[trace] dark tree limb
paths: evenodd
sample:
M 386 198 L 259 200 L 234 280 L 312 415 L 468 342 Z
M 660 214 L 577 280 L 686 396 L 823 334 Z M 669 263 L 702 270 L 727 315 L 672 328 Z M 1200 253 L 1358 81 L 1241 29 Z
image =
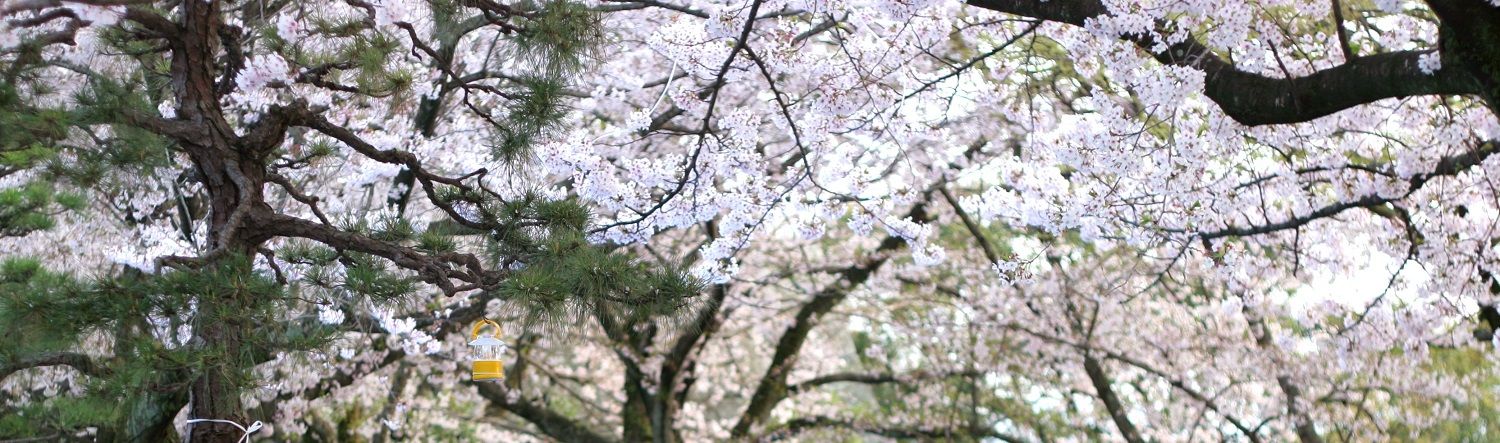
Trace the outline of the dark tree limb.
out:
M 437 184 L 447 185 L 465 189 L 471 189 L 463 183 L 463 178 L 446 177 L 429 171 L 417 156 L 409 152 L 391 149 L 380 149 L 362 139 L 346 128 L 334 124 L 305 107 L 300 109 L 286 111 L 295 115 L 288 120 L 306 126 L 340 141 L 362 155 L 379 162 L 403 166 L 422 187 L 429 200 L 453 220 L 467 228 L 486 230 L 492 227 L 461 214 L 455 206 L 438 194 Z M 485 174 L 485 170 L 481 169 L 464 177 Z
M 1440 20 L 1439 35 L 1444 67 L 1451 65 L 1467 72 L 1477 84 L 1477 94 L 1487 100 L 1490 110 L 1500 117 L 1500 46 L 1495 42 L 1500 42 L 1500 6 L 1486 0 L 1426 0 L 1429 6 Z
M 1430 75 L 1419 70 L 1418 58 L 1432 51 L 1402 51 L 1352 58 L 1344 64 L 1297 78 L 1276 78 L 1240 70 L 1206 46 L 1191 38 L 1160 51 L 1154 49 L 1158 42 L 1149 36 L 1130 33 L 1119 38 L 1135 44 L 1161 63 L 1195 68 L 1205 72 L 1205 94 L 1219 105 L 1228 116 L 1248 126 L 1305 122 L 1356 106 L 1387 98 L 1426 95 L 1481 94 L 1482 88 L 1471 73 L 1447 64 Z M 968 5 L 1010 14 L 1081 26 L 1091 19 L 1109 14 L 1101 0 L 971 0 Z M 1484 0 L 1444 0 L 1448 2 L 1480 2 Z
M 723 301 L 727 298 L 730 288 L 726 285 L 715 285 L 711 291 L 710 298 L 701 309 L 686 331 L 674 342 L 660 366 L 657 393 L 652 404 L 653 431 L 659 441 L 669 441 L 676 440 L 676 435 L 671 426 L 675 421 L 678 411 L 685 400 L 692 383 L 691 377 L 696 367 L 696 356 L 702 346 L 722 325 L 724 319 L 720 315 Z
M 501 383 L 481 383 L 476 385 L 478 394 L 490 401 L 490 406 L 515 415 L 535 426 L 540 431 L 548 436 L 563 442 L 612 442 L 617 440 L 597 432 L 574 420 L 545 407 L 539 406 L 506 389 Z
M 435 284 L 450 294 L 460 292 L 465 289 L 489 287 L 498 282 L 500 275 L 485 270 L 478 258 L 471 254 L 429 252 L 378 240 L 355 233 L 340 230 L 334 227 L 290 216 L 267 212 L 259 212 L 254 215 L 254 229 L 258 236 L 268 237 L 292 237 L 309 239 L 335 248 L 367 253 L 387 259 L 397 266 L 417 272 L 425 281 Z M 469 283 L 466 287 L 455 287 L 450 279 L 455 279 Z
M 997 265 L 1001 262 L 1001 258 L 984 233 L 982 228 L 977 221 L 970 216 L 962 207 L 958 199 L 947 189 L 946 184 L 937 187 L 944 199 L 953 209 L 965 227 L 974 238 L 981 248 L 982 252 L 992 265 Z
M 983 371 L 971 370 L 963 370 L 961 371 L 939 371 L 935 372 L 921 371 L 905 374 L 883 373 L 863 373 L 847 372 L 837 373 L 820 376 L 788 386 L 787 391 L 789 395 L 793 395 L 828 384 L 837 383 L 856 383 L 869 385 L 890 384 L 908 384 L 915 381 L 937 380 L 960 377 L 978 377 L 983 375 Z
M 764 422 L 776 405 L 788 395 L 788 376 L 799 354 L 811 331 L 827 313 L 844 300 L 847 295 L 870 278 L 879 269 L 890 260 L 892 253 L 905 245 L 905 240 L 892 236 L 884 239 L 876 249 L 861 262 L 846 268 L 839 273 L 839 278 L 813 295 L 812 299 L 802 306 L 796 313 L 794 323 L 785 330 L 778 341 L 770 364 L 753 393 L 750 402 L 732 430 L 732 436 L 739 438 L 748 437 L 753 427 Z M 911 210 L 912 217 L 919 220 L 928 219 L 923 204 L 919 204 Z
M 652 440 L 651 414 L 648 405 L 655 402 L 653 394 L 645 388 L 646 372 L 642 370 L 639 362 L 647 357 L 645 345 L 636 332 L 636 325 L 632 323 L 621 323 L 607 307 L 601 305 L 594 308 L 594 317 L 609 340 L 615 355 L 624 367 L 623 389 L 626 395 L 626 400 L 621 406 L 624 439 L 628 441 L 645 441 Z
M 1302 216 L 1298 216 L 1279 222 L 1248 226 L 1233 226 L 1211 231 L 1201 232 L 1195 235 L 1204 240 L 1210 240 L 1227 237 L 1239 237 L 1265 234 L 1302 227 L 1314 221 L 1335 216 L 1349 209 L 1374 207 L 1401 200 L 1415 192 L 1436 178 L 1456 176 L 1480 164 L 1486 159 L 1500 150 L 1500 141 L 1484 141 L 1474 149 L 1464 153 L 1441 158 L 1431 171 L 1415 175 L 1408 179 L 1408 190 L 1400 196 L 1386 197 L 1377 194 L 1350 201 L 1337 203 L 1319 208 Z
M 1104 404 L 1107 413 L 1125 440 L 1131 443 L 1144 443 L 1144 440 L 1135 426 L 1128 417 L 1125 407 L 1113 388 L 1113 382 L 1098 359 L 1094 358 L 1090 352 L 1084 351 L 1083 365 L 1086 373 L 1099 398 Z
M 819 416 L 792 419 L 780 428 L 756 440 L 759 441 L 777 441 L 793 437 L 801 433 L 818 429 L 843 429 L 893 439 L 937 440 L 950 441 L 960 437 L 979 439 L 991 438 L 1010 443 L 1020 443 L 1026 440 L 987 428 L 964 429 L 960 428 L 930 428 L 913 425 L 898 425 Z
M 97 377 L 108 375 L 108 369 L 95 363 L 90 357 L 84 354 L 75 352 L 54 352 L 22 358 L 0 365 L 0 381 L 18 371 L 36 367 L 59 366 L 68 366 L 88 376 Z

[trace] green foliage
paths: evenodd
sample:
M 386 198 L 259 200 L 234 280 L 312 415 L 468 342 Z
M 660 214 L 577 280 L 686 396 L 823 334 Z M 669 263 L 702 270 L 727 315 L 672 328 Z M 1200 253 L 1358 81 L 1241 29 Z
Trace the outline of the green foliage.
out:
M 538 136 L 557 125 L 566 114 L 567 110 L 562 103 L 563 95 L 563 84 L 558 78 L 529 77 L 518 80 L 519 89 L 515 92 L 516 99 L 508 118 L 507 124 L 499 129 L 500 142 L 495 148 L 495 154 L 498 158 L 512 162 L 520 160 L 526 155 Z
M 412 278 L 397 275 L 384 269 L 382 261 L 372 256 L 361 254 L 349 254 L 349 263 L 346 262 L 342 287 L 356 294 L 362 295 L 379 300 L 389 300 L 411 294 L 416 288 L 416 282 Z
M 347 49 L 344 58 L 351 61 L 355 67 L 355 79 L 357 87 L 364 93 L 377 96 L 387 95 L 405 89 L 411 85 L 413 78 L 411 74 L 403 71 L 389 69 L 386 62 L 392 58 L 405 46 L 398 40 L 381 32 L 358 35 Z
M 138 84 L 127 83 L 101 76 L 90 77 L 89 85 L 76 94 L 74 101 L 80 104 L 71 114 L 75 122 L 85 125 L 118 123 L 122 116 L 138 113 L 155 114 L 154 107 L 146 100 L 145 96 L 136 92 Z
M 118 419 L 120 412 L 116 405 L 87 398 L 69 397 L 53 397 L 44 402 L 27 404 L 9 411 L 7 415 L 0 416 L 0 436 L 45 436 L 57 429 L 73 429 L 96 423 L 101 419 L 110 420 Z
M 34 110 L 22 102 L 16 85 L 6 82 L 0 82 L 0 128 L 5 128 L 0 134 L 0 170 L 9 169 L 24 169 L 40 161 L 50 158 L 54 151 L 52 144 L 66 137 L 68 120 L 65 113 L 53 110 Z
M 490 248 L 496 259 L 511 258 L 517 260 L 517 269 L 494 291 L 497 298 L 508 301 L 530 327 L 541 328 L 573 326 L 583 324 L 582 319 L 600 309 L 606 309 L 632 321 L 675 313 L 703 288 L 703 283 L 674 266 L 659 266 L 640 261 L 626 251 L 589 242 L 587 231 L 589 212 L 573 200 L 550 200 L 533 193 L 514 200 L 497 204 L 490 208 L 491 217 L 501 227 L 490 233 Z
M 529 154 L 531 145 L 561 121 L 567 111 L 563 103 L 567 81 L 582 70 L 605 42 L 605 35 L 600 29 L 602 17 L 595 9 L 582 3 L 568 0 L 546 0 L 539 3 L 520 4 L 517 9 L 529 12 L 518 23 L 520 30 L 512 40 L 509 49 L 512 59 L 528 69 L 530 75 L 513 80 L 512 99 L 505 121 L 496 129 L 498 141 L 494 147 L 495 157 L 510 162 L 516 162 Z
M 31 183 L 20 187 L 0 190 L 0 237 L 25 235 L 33 231 L 49 229 L 55 224 L 54 216 L 62 210 L 79 210 L 84 204 L 83 198 L 77 194 L 56 193 L 48 183 Z
M 160 423 L 160 397 L 184 397 L 190 381 L 204 376 L 222 380 L 234 389 L 242 389 L 255 383 L 250 368 L 278 353 L 321 348 L 335 331 L 315 321 L 287 321 L 285 315 L 293 301 L 282 284 L 252 269 L 250 259 L 234 256 L 200 268 L 152 275 L 128 271 L 110 277 L 85 279 L 46 270 L 35 260 L 13 258 L 0 263 L 0 333 L 13 340 L 12 346 L 0 347 L 0 366 L 61 353 L 85 353 L 91 362 L 86 366 L 85 395 L 29 403 L 0 416 L 23 414 L 50 417 L 45 421 L 28 420 L 26 425 L 0 419 L 0 437 L 38 435 L 35 426 L 69 430 L 91 425 L 138 434 L 140 427 Z M 192 328 L 194 338 L 182 342 L 184 328 Z
M 280 258 L 285 261 L 293 263 L 324 265 L 329 264 L 338 258 L 338 253 L 334 249 L 316 244 L 304 242 L 292 242 L 280 250 Z
M 60 366 L 37 359 L 64 354 L 87 358 L 63 363 L 84 374 L 74 382 L 84 393 L 22 402 L 0 396 L 0 439 L 98 427 L 100 440 L 158 441 L 186 400 L 189 387 L 203 380 L 223 381 L 210 401 L 233 401 L 256 380 L 250 369 L 278 354 L 323 348 L 336 330 L 307 314 L 311 303 L 348 303 L 363 298 L 395 303 L 431 287 L 421 285 L 414 272 L 373 255 L 295 240 L 273 246 L 276 263 L 295 268 L 291 273 L 256 271 L 253 258 L 219 251 L 200 260 L 183 260 L 157 275 L 123 267 L 97 278 L 54 272 L 38 261 L 11 257 L 0 263 L 0 332 L 15 345 L 0 347 L 0 367 Z M 176 142 L 139 127 L 142 119 L 159 117 L 156 107 L 171 91 L 170 59 L 156 41 L 122 28 L 101 30 L 100 40 L 115 54 L 139 64 L 133 72 L 112 77 L 81 71 L 89 82 L 69 97 L 59 97 L 43 79 L 16 57 L 0 89 L 0 176 L 27 169 L 37 183 L 0 191 L 0 234 L 12 235 L 51 227 L 58 211 L 83 208 L 85 200 L 73 190 L 99 192 L 108 199 L 133 197 L 133 186 L 155 186 L 125 177 L 180 173 Z M 356 215 L 338 227 L 390 246 L 440 253 L 461 253 L 462 246 L 484 246 L 487 269 L 503 270 L 481 284 L 536 326 L 579 325 L 581 317 L 605 310 L 628 322 L 677 312 L 703 285 L 677 268 L 648 265 L 624 250 L 590 241 L 590 212 L 575 201 L 549 199 L 533 193 L 508 201 L 482 192 L 439 186 L 440 198 L 478 216 L 479 223 L 435 223 L 424 228 L 396 215 L 371 221 Z M 519 67 L 524 76 L 483 72 L 499 102 L 482 100 L 476 106 L 495 117 L 496 157 L 518 161 L 567 117 L 568 81 L 582 70 L 603 41 L 599 12 L 579 1 L 544 0 L 516 5 L 500 55 L 512 58 L 495 66 Z M 310 31 L 343 43 L 315 49 L 300 46 L 263 26 L 248 30 L 247 54 L 277 53 L 299 67 L 321 67 L 318 79 L 354 92 L 363 105 L 385 97 L 391 110 L 404 109 L 413 76 L 388 62 L 414 51 L 402 33 L 372 30 L 364 19 L 311 22 Z M 490 22 L 453 0 L 435 0 L 436 54 L 420 54 L 436 63 L 451 63 L 462 27 Z M 283 153 L 295 164 L 338 155 L 346 149 L 319 136 L 306 142 L 294 131 L 294 147 Z M 443 112 L 445 100 L 430 97 L 432 113 Z M 67 103 L 56 109 L 37 109 L 40 103 Z M 184 224 L 200 216 L 183 209 Z
M 61 212 L 82 210 L 86 203 L 81 191 L 99 188 L 106 193 L 129 192 L 133 190 L 111 179 L 122 171 L 150 174 L 171 164 L 170 143 L 164 138 L 134 126 L 122 124 L 131 115 L 155 115 L 155 109 L 142 91 L 149 89 L 139 77 L 118 79 L 96 76 L 70 100 L 78 105 L 66 110 L 35 107 L 36 98 L 57 95 L 39 78 L 32 78 L 27 69 L 19 69 L 14 77 L 0 81 L 0 134 L 0 177 L 27 170 L 29 183 L 0 191 L 0 236 L 17 236 L 52 227 Z M 87 149 L 65 143 L 68 137 L 87 130 L 98 144 Z M 108 126 L 108 132 L 97 131 L 96 126 Z
M 602 16 L 598 11 L 583 3 L 567 0 L 545 0 L 539 3 L 521 5 L 519 9 L 536 12 L 531 17 L 521 23 L 522 30 L 514 41 L 512 48 L 515 58 L 546 77 L 561 78 L 577 73 L 605 42 L 605 36 L 601 29 Z
M 396 242 L 403 242 L 413 240 L 416 235 L 415 227 L 406 219 L 402 217 L 388 216 L 384 216 L 378 220 L 377 224 L 373 229 L 371 233 L 372 237 L 378 240 Z
M 457 250 L 457 244 L 450 236 L 444 235 L 438 231 L 429 229 L 418 236 L 418 247 L 421 249 L 434 252 L 451 252 Z
M 69 120 L 68 114 L 56 110 L 36 109 L 22 102 L 17 84 L 0 80 L 0 129 L 0 165 L 0 177 L 30 169 L 54 159 L 59 149 L 57 143 L 67 136 Z M 44 177 L 21 186 L 0 190 L 0 237 L 17 236 L 52 227 L 55 221 L 53 217 L 62 210 L 77 210 L 85 203 L 80 195 L 68 193 L 57 193 L 53 185 L 47 182 Z

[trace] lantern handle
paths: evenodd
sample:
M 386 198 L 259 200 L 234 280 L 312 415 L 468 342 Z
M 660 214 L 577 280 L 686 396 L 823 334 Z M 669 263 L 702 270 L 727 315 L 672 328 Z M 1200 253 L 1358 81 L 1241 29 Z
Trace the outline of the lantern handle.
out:
M 501 334 L 502 330 L 498 323 L 488 319 L 481 319 L 480 321 L 475 323 L 471 333 L 471 340 L 479 338 L 480 331 L 486 326 L 494 327 L 494 336 L 498 337 Z

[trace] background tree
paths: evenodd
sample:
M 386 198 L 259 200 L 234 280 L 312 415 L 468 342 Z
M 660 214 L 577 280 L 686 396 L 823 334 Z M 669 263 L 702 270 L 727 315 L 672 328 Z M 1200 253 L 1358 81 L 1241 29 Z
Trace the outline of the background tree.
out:
M 857 5 L 808 2 L 742 2 L 692 5 L 610 2 L 640 50 L 615 62 L 630 74 L 654 65 L 655 75 L 613 76 L 600 82 L 632 94 L 593 107 L 613 111 L 611 123 L 646 132 L 601 141 L 594 132 L 557 146 L 550 167 L 624 224 L 610 233 L 620 240 L 688 247 L 674 255 L 731 284 L 782 282 L 765 274 L 807 275 L 860 262 L 862 253 L 831 252 L 833 265 L 796 246 L 795 238 L 860 238 L 873 249 L 882 230 L 909 246 L 911 265 L 937 265 L 932 278 L 904 266 L 892 278 L 935 290 L 947 273 L 998 287 L 969 294 L 1004 307 L 983 331 L 1006 331 L 1025 347 L 978 346 L 1040 366 L 1018 384 L 1031 389 L 1057 388 L 1053 407 L 1030 397 L 1007 415 L 1028 420 L 1019 425 L 991 416 L 977 422 L 1028 440 L 1075 432 L 1111 439 L 1354 440 L 1389 437 L 1390 422 L 1430 423 L 1456 417 L 1447 410 L 1377 410 L 1383 395 L 1456 402 L 1493 393 L 1425 369 L 1433 349 L 1470 346 L 1488 303 L 1491 225 L 1487 161 L 1498 131 L 1483 85 L 1494 78 L 1458 61 L 1440 37 L 1456 25 L 1420 3 L 1333 5 L 1311 2 L 1005 3 L 1002 16 L 947 3 Z M 850 355 L 851 343 L 805 335 L 849 307 L 847 296 L 821 297 L 819 287 L 786 285 L 782 306 L 775 291 L 729 292 L 730 306 L 776 306 L 753 314 L 742 308 L 723 318 L 765 325 L 740 342 L 732 349 L 757 349 L 707 366 L 736 374 L 688 390 L 730 387 L 703 400 L 729 412 L 679 425 L 700 437 L 767 436 L 780 426 L 876 433 L 898 427 L 963 432 L 918 414 L 908 423 L 857 421 L 863 402 L 816 410 L 785 401 L 785 387 L 820 374 L 786 375 L 787 368 L 818 367 L 800 353 L 808 342 L 829 347 L 811 361 Z M 934 364 L 963 350 L 882 355 L 889 362 L 921 360 L 939 374 L 963 369 Z M 972 233 L 960 249 L 934 241 L 941 234 L 982 232 L 998 225 L 1010 233 L 987 246 Z M 1099 282 L 1069 295 L 1069 284 L 1035 286 L 1077 266 Z M 945 323 L 916 321 L 906 334 L 962 343 Z M 930 381 L 928 391 L 900 401 L 955 406 L 957 398 Z M 1029 373 L 972 358 L 988 378 Z M 1407 385 L 1414 373 L 1454 382 L 1446 387 Z M 706 237 L 672 243 L 662 225 Z M 1130 265 L 1095 265 L 1116 255 L 1123 246 Z M 670 154 L 654 161 L 635 160 L 634 149 Z M 1470 18 L 1492 13 L 1493 5 L 1472 1 Z M 908 219 L 914 202 L 930 201 L 923 219 Z M 1002 288 L 1024 281 L 1027 296 Z M 811 419 L 808 411 L 847 413 Z M 1043 248 L 1015 248 L 1034 240 Z

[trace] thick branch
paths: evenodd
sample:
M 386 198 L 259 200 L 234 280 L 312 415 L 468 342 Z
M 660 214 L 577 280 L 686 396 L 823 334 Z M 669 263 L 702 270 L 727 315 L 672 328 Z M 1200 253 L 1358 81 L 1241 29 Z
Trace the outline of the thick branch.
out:
M 1104 404 L 1106 411 L 1126 441 L 1133 443 L 1141 443 L 1145 441 L 1128 417 L 1123 404 L 1113 389 L 1113 382 L 1104 369 L 1101 363 L 1087 351 L 1084 351 L 1084 369 L 1097 395 Z
M 536 405 L 518 396 L 512 398 L 512 394 L 503 385 L 494 383 L 481 383 L 476 385 L 478 393 L 490 401 L 492 406 L 514 414 L 532 424 L 548 436 L 564 442 L 609 442 L 615 440 L 596 432 L 577 422 L 550 409 Z
M 782 428 L 763 437 L 760 441 L 775 441 L 789 438 L 806 431 L 828 428 L 844 429 L 893 439 L 940 440 L 948 441 L 956 437 L 991 438 L 1006 442 L 1015 443 L 1024 442 L 1020 438 L 1008 435 L 989 428 L 962 429 L 946 428 L 929 428 L 913 425 L 909 426 L 895 425 L 887 423 L 872 423 L 818 416 L 792 419 Z
M 956 197 L 945 186 L 941 185 L 937 187 L 946 202 L 948 202 L 971 235 L 979 245 L 986 258 L 990 261 L 992 265 L 998 265 L 1001 259 L 989 240 L 985 235 L 981 226 L 964 210 Z
M 362 155 L 379 162 L 403 166 L 414 175 L 415 179 L 420 183 L 429 200 L 456 222 L 466 227 L 476 229 L 487 229 L 491 227 L 463 216 L 450 202 L 440 196 L 435 185 L 439 183 L 468 190 L 470 188 L 464 185 L 462 177 L 456 178 L 442 176 L 431 172 L 424 167 L 416 155 L 409 152 L 392 149 L 380 149 L 362 139 L 346 128 L 334 124 L 307 108 L 286 111 L 293 114 L 288 119 L 296 124 L 304 125 L 338 140 Z M 482 174 L 486 171 L 481 169 L 464 177 Z
M 1419 70 L 1418 59 L 1431 51 L 1400 51 L 1350 59 L 1344 64 L 1297 78 L 1276 78 L 1240 70 L 1191 37 L 1160 52 L 1152 50 L 1159 43 L 1148 35 L 1130 34 L 1119 38 L 1134 43 L 1162 63 L 1195 68 L 1205 72 L 1205 94 L 1237 121 L 1248 126 L 1305 122 L 1349 108 L 1387 98 L 1439 94 L 1479 94 L 1481 89 L 1471 76 L 1455 68 L 1443 67 L 1430 75 Z M 1109 14 L 1101 0 L 972 0 L 970 5 L 990 10 L 1084 27 L 1088 20 Z
M 720 315 L 722 304 L 729 292 L 729 286 L 721 284 L 713 287 L 709 300 L 698 313 L 692 324 L 688 328 L 675 342 L 666 355 L 660 367 L 657 394 L 652 405 L 653 409 L 654 430 L 659 439 L 668 437 L 669 427 L 675 420 L 678 411 L 692 384 L 690 377 L 696 365 L 695 352 L 702 349 L 700 345 L 718 330 L 724 320 Z
M 54 366 L 69 366 L 86 375 L 97 377 L 107 375 L 107 369 L 99 366 L 89 357 L 81 353 L 71 352 L 55 352 L 19 359 L 0 366 L 0 381 L 18 371 L 35 367 Z
M 791 385 L 787 388 L 788 394 L 792 395 L 827 384 L 845 382 L 873 385 L 895 383 L 908 383 L 925 380 L 937 380 L 956 377 L 977 377 L 983 374 L 981 371 L 968 370 L 964 371 L 946 371 L 934 372 L 922 371 L 906 374 L 880 373 L 861 373 L 847 372 L 830 374 L 816 377 L 809 380 Z
M 1262 225 L 1239 227 L 1233 226 L 1218 230 L 1198 233 L 1198 236 L 1205 240 L 1227 237 L 1249 236 L 1270 233 L 1297 228 L 1320 219 L 1332 217 L 1350 209 L 1374 207 L 1403 199 L 1415 192 L 1435 178 L 1455 176 L 1479 164 L 1500 149 L 1500 141 L 1487 141 L 1480 144 L 1476 149 L 1460 154 L 1442 158 L 1430 172 L 1415 175 L 1408 180 L 1408 190 L 1400 196 L 1386 197 L 1376 194 L 1367 196 L 1354 200 L 1325 206 L 1302 216 L 1294 217 L 1284 221 Z
M 765 421 L 771 411 L 788 393 L 787 377 L 812 329 L 817 325 L 821 317 L 833 309 L 854 289 L 865 282 L 890 259 L 890 254 L 904 245 L 903 239 L 894 236 L 886 238 L 872 254 L 861 263 L 849 267 L 840 273 L 839 279 L 816 293 L 811 300 L 802 306 L 796 314 L 794 323 L 781 335 L 768 368 L 758 384 L 749 404 L 733 429 L 732 436 L 740 438 L 748 436 L 752 427 Z M 925 209 L 920 204 L 912 210 L 914 219 L 925 219 Z
M 651 440 L 650 414 L 647 404 L 653 402 L 653 395 L 645 388 L 646 375 L 640 365 L 640 361 L 648 357 L 644 342 L 637 333 L 636 323 L 620 323 L 613 313 L 600 304 L 593 309 L 595 318 L 609 340 L 617 359 L 625 368 L 623 388 L 627 399 L 621 406 L 624 439 L 628 441 L 642 441 Z
M 497 280 L 497 276 L 487 274 L 478 259 L 470 254 L 426 252 L 378 240 L 355 233 L 343 231 L 330 226 L 290 216 L 267 212 L 254 213 L 256 233 L 267 238 L 276 236 L 303 238 L 319 242 L 337 248 L 367 253 L 387 259 L 397 266 L 417 272 L 427 281 L 438 286 L 448 293 L 458 292 L 462 288 L 454 287 L 450 279 L 456 279 L 469 283 L 471 287 L 485 287 Z

